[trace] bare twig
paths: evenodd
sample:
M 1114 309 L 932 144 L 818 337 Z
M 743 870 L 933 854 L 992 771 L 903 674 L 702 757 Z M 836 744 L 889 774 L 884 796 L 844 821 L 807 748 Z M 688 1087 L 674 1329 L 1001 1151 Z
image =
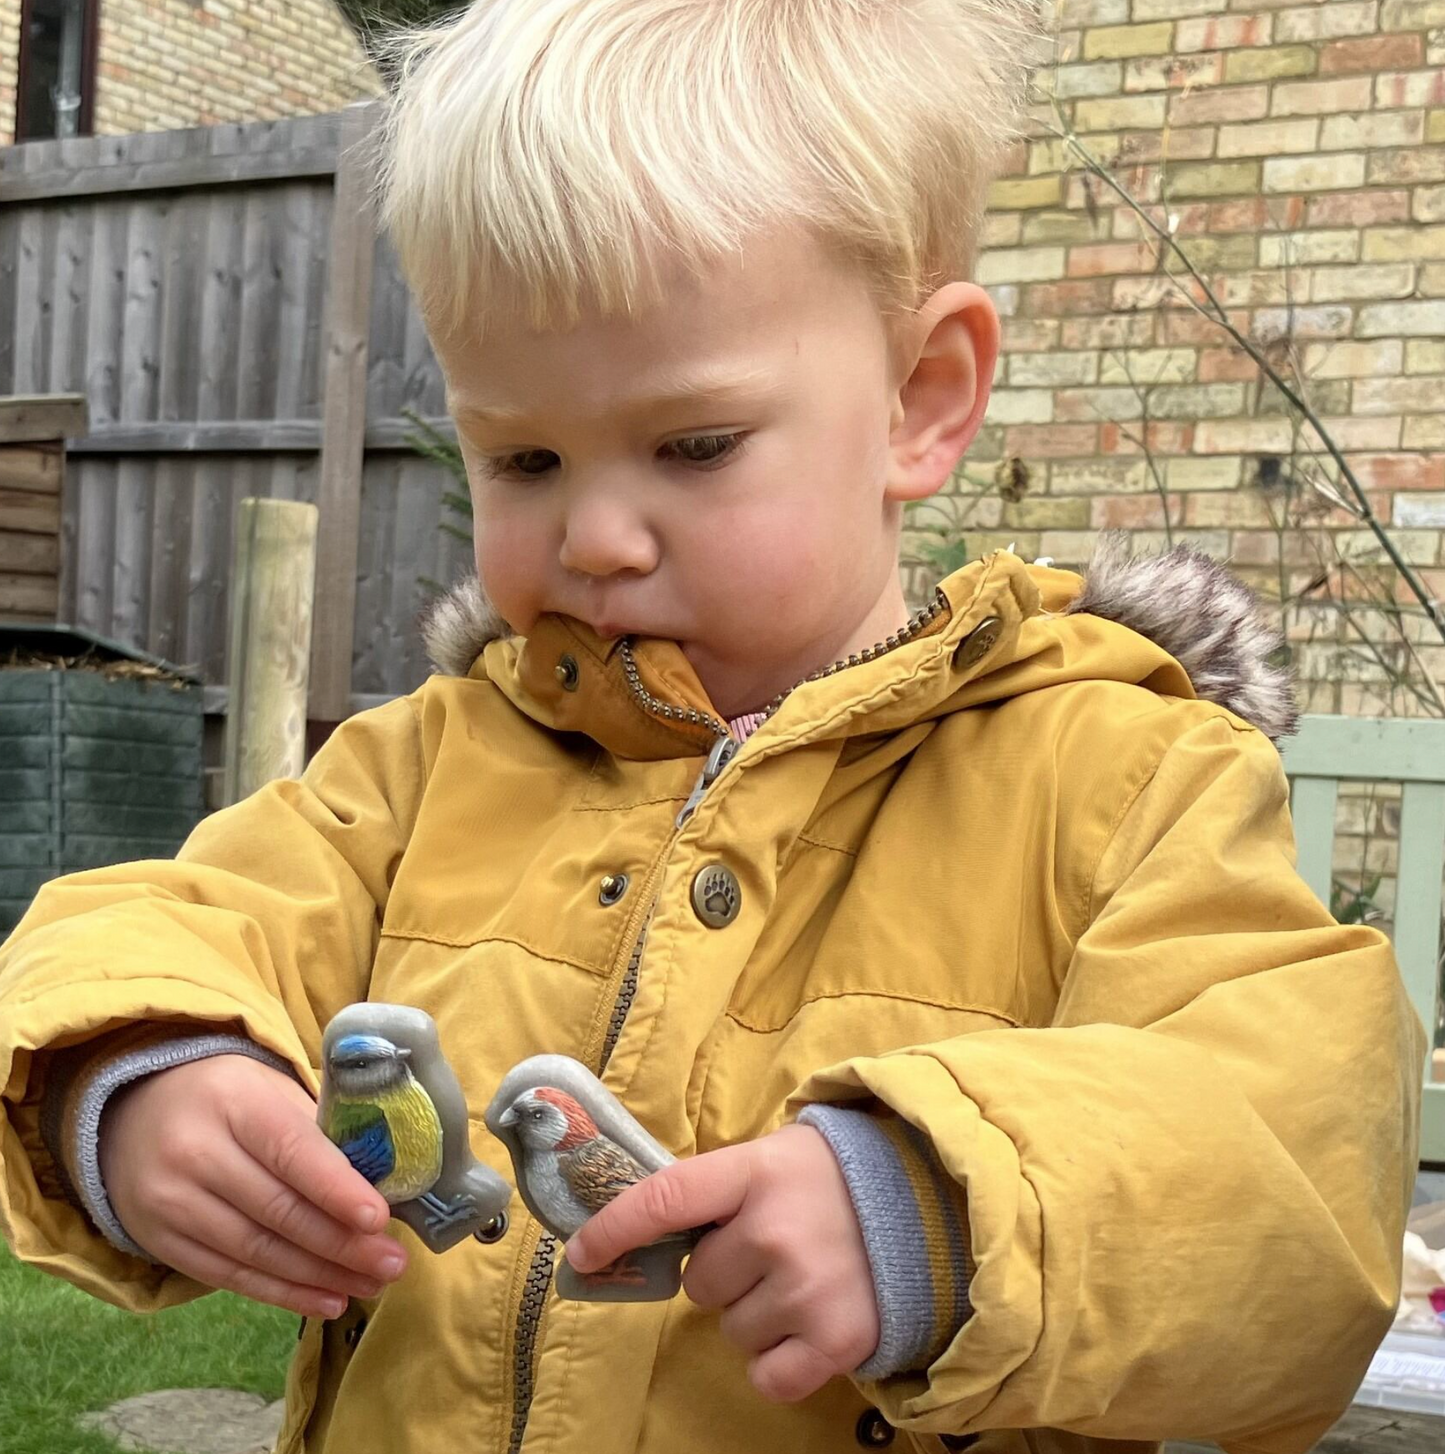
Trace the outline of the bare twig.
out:
M 1440 635 L 1445 641 L 1445 608 L 1433 598 L 1413 568 L 1404 560 L 1391 536 L 1375 514 L 1360 482 L 1318 414 L 1274 365 L 1257 343 L 1232 322 L 1213 288 L 1185 252 L 1169 228 L 1160 225 L 1078 138 L 1056 98 L 1052 103 L 1058 125 L 1052 131 L 1080 161 L 1085 169 L 1113 192 L 1127 208 L 1135 214 L 1169 257 L 1175 258 L 1204 299 L 1202 304 L 1175 270 L 1162 268 L 1195 310 L 1221 329 L 1245 352 L 1310 428 L 1333 460 L 1358 507 L 1359 514 Z

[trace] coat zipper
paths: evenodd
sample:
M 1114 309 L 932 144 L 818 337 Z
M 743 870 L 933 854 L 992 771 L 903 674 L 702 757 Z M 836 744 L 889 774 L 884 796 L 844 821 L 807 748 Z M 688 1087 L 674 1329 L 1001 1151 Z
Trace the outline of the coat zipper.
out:
M 794 686 L 779 693 L 761 712 L 761 721 L 767 721 L 778 711 L 792 691 L 799 686 L 833 676 L 845 669 L 872 661 L 913 639 L 951 605 L 941 588 L 935 587 L 933 598 L 911 616 L 907 623 L 898 631 L 862 651 L 854 653 L 808 675 Z M 625 637 L 619 642 L 618 651 L 629 688 L 647 710 L 667 720 L 705 726 L 719 736 L 730 738 L 728 727 L 717 718 L 694 707 L 682 707 L 660 700 L 643 685 L 630 638 Z
M 519 1454 L 525 1434 L 535 1385 L 536 1357 L 559 1244 L 553 1235 L 541 1230 L 531 1258 L 520 1302 L 513 1346 L 513 1399 L 508 1454 Z M 613 1052 L 636 993 L 647 934 L 656 901 L 655 893 L 642 919 L 616 993 L 596 1071 L 601 1075 Z M 738 750 L 739 744 L 729 736 L 720 736 L 713 746 L 703 769 L 681 811 L 646 888 L 651 889 L 666 864 L 678 835 L 706 792 Z
M 508 1454 L 519 1454 L 526 1431 L 535 1384 L 536 1356 L 558 1248 L 558 1239 L 541 1230 L 528 1269 L 516 1323 L 513 1359 L 513 1400 Z M 680 707 L 657 698 L 644 686 L 628 637 L 618 645 L 627 685 L 645 709 L 666 720 L 708 727 L 716 738 L 701 772 L 674 823 L 674 828 L 647 887 L 659 878 L 679 834 L 708 791 L 741 747 L 721 719 L 692 707 Z M 596 1072 L 603 1072 L 619 1037 L 636 994 L 645 942 L 656 900 L 655 894 L 642 920 L 616 994 Z M 869 648 L 839 660 L 803 679 L 808 682 L 825 679 L 844 669 L 868 662 L 913 638 L 950 605 L 939 588 L 930 603 L 916 612 L 902 629 Z M 785 691 L 778 694 L 762 713 L 762 721 L 773 717 L 790 693 Z

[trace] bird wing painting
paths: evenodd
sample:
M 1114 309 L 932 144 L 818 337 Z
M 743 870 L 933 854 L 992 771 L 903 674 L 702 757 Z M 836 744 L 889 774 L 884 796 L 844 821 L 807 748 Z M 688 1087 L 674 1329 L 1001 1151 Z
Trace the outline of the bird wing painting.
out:
M 329 1123 L 325 1128 L 327 1135 L 343 1152 L 355 1170 L 374 1186 L 379 1186 L 395 1167 L 395 1150 L 385 1117 L 377 1105 L 340 1102 L 335 1104 Z
M 580 1149 L 559 1156 L 563 1171 L 577 1198 L 590 1213 L 598 1212 L 621 1192 L 641 1179 L 646 1173 L 630 1155 L 614 1144 L 598 1138 L 601 1143 L 592 1155 Z

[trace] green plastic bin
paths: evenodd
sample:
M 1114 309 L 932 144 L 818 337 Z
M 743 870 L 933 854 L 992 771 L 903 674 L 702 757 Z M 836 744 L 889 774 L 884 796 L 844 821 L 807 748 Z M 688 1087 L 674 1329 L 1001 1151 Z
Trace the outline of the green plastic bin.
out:
M 10 932 L 43 882 L 68 872 L 135 859 L 172 856 L 203 813 L 203 698 L 201 682 L 171 665 L 73 627 L 0 626 L 0 937 Z M 151 668 L 155 675 L 126 674 L 125 663 Z

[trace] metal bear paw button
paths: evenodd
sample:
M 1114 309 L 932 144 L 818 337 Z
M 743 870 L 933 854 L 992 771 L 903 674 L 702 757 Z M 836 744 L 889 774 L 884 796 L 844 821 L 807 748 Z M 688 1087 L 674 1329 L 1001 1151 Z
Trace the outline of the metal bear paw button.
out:
M 736 918 L 741 906 L 741 892 L 739 883 L 732 871 L 720 864 L 711 864 L 701 868 L 694 879 L 692 889 L 692 904 L 699 919 L 710 928 L 725 928 Z
M 954 658 L 957 667 L 966 668 L 977 664 L 995 647 L 1003 632 L 1003 624 L 999 617 L 989 616 L 980 621 L 963 639 L 955 651 Z

